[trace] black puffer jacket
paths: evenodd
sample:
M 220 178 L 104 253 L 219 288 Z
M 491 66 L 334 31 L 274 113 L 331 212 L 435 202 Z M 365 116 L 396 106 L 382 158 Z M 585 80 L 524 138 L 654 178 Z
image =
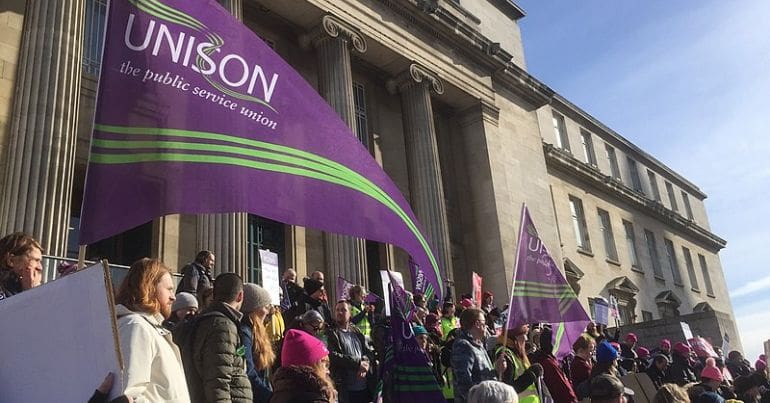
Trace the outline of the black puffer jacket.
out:
M 228 305 L 220 302 L 214 301 L 198 320 L 192 342 L 192 348 L 194 371 L 190 371 L 186 365 L 186 374 L 192 403 L 207 402 L 217 402 L 221 401 L 251 403 L 253 397 L 250 383 L 245 371 L 244 355 L 245 351 L 239 336 L 238 327 L 242 314 Z M 206 314 L 214 311 L 220 314 Z
M 333 393 L 326 384 L 316 375 L 311 367 L 303 366 L 280 367 L 273 377 L 273 386 L 274 388 L 270 403 L 329 403 L 332 401 L 327 397 Z
M 673 354 L 673 361 L 668 370 L 668 382 L 675 383 L 680 386 L 683 386 L 689 383 L 697 382 L 697 378 L 694 370 L 687 359 L 677 354 Z

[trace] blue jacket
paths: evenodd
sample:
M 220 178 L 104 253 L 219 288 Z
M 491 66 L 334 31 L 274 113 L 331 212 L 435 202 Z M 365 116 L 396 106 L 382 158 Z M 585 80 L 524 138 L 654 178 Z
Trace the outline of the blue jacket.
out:
M 251 384 L 251 388 L 253 393 L 253 401 L 256 403 L 268 403 L 272 395 L 272 387 L 268 379 L 267 370 L 257 370 L 255 366 L 253 352 L 254 343 L 253 328 L 252 322 L 248 315 L 244 315 L 240 324 L 239 330 L 242 342 L 245 349 L 245 353 L 244 357 L 247 369 L 246 374 Z
M 454 391 L 456 403 L 464 403 L 467 399 L 468 392 L 471 387 L 483 381 L 496 379 L 495 371 L 490 358 L 483 345 L 474 341 L 472 337 L 466 331 L 460 331 L 460 335 L 453 343 L 451 359 L 451 364 L 454 375 Z

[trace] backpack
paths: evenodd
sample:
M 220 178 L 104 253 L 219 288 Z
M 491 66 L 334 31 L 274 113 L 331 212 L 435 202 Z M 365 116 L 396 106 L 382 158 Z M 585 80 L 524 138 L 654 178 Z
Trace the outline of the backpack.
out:
M 190 375 L 194 374 L 196 378 L 199 378 L 194 363 L 194 354 L 195 356 L 194 345 L 195 335 L 199 326 L 205 318 L 209 318 L 218 316 L 227 318 L 223 313 L 216 311 L 211 311 L 199 315 L 191 319 L 179 323 L 175 328 L 172 335 L 173 340 L 179 348 L 185 373 L 189 379 Z

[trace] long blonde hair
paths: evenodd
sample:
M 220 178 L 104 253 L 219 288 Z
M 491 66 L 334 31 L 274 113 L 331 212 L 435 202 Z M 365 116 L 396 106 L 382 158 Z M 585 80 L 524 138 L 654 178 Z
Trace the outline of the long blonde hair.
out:
M 329 360 L 328 355 L 315 363 L 311 367 L 315 375 L 321 380 L 322 384 L 322 391 L 327 397 L 330 402 L 334 402 L 337 401 L 337 392 L 335 388 L 334 383 L 330 377 L 329 366 Z
M 272 367 L 276 357 L 270 337 L 268 335 L 263 322 L 256 314 L 256 312 L 248 313 L 252 323 L 253 341 L 253 353 L 255 368 L 258 370 L 264 370 Z

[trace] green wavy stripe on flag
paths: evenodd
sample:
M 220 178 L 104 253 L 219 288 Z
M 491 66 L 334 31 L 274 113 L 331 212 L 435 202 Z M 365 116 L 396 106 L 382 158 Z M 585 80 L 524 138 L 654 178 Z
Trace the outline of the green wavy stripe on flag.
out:
M 398 373 L 393 376 L 400 380 L 419 382 L 436 382 L 436 377 L 432 373 L 423 375 L 403 374 Z M 397 368 L 396 372 L 400 371 Z
M 520 280 L 516 280 L 515 286 L 527 286 L 547 288 L 563 288 L 570 287 L 569 284 L 562 284 L 548 283 L 532 281 Z
M 161 20 L 180 25 L 199 31 L 207 28 L 206 26 L 196 19 L 190 16 L 156 1 L 148 0 L 128 0 L 129 2 L 140 10 L 145 12 Z
M 383 196 L 388 196 L 384 191 L 371 194 L 372 187 L 367 188 L 367 184 L 362 182 L 356 177 L 345 171 L 335 171 L 325 165 L 299 158 L 271 152 L 254 150 L 249 148 L 228 146 L 217 144 L 176 142 L 166 141 L 114 140 L 94 139 L 93 144 L 97 147 L 112 149 L 144 149 L 151 148 L 168 149 L 182 151 L 195 151 L 216 152 L 240 155 L 270 160 L 283 164 L 292 164 L 300 167 L 312 169 L 346 181 L 355 185 L 353 188 L 367 194 L 376 199 L 393 210 L 400 207 L 393 201 Z M 412 221 L 404 213 L 401 219 Z
M 557 289 L 548 289 L 533 287 L 518 287 L 514 289 L 514 293 L 520 292 L 525 293 L 538 293 L 552 295 L 562 295 L 576 297 L 575 293 L 571 288 Z
M 396 370 L 405 372 L 418 373 L 431 374 L 431 377 L 433 374 L 432 369 L 429 367 L 420 367 L 410 366 L 400 365 L 396 365 L 395 368 Z
M 153 128 L 136 128 L 96 124 L 94 129 L 119 134 L 160 135 L 172 137 L 185 137 L 229 142 L 286 154 L 303 158 L 330 168 L 331 175 L 349 177 L 358 187 L 346 183 L 340 184 L 369 195 L 382 203 L 401 218 L 418 240 L 431 262 L 437 280 L 440 285 L 442 279 L 436 259 L 422 234 L 411 219 L 403 210 L 386 192 L 362 175 L 339 163 L 309 152 L 285 146 L 216 133 L 200 132 L 175 129 Z
M 534 297 L 554 299 L 575 299 L 574 292 L 571 293 L 567 292 L 563 292 L 559 294 L 548 292 L 535 291 L 527 290 L 515 289 L 513 295 L 513 296 L 526 297 Z
M 400 392 L 425 392 L 438 391 L 440 390 L 434 376 L 434 384 L 416 385 L 412 385 L 394 384 L 393 387 L 395 391 Z

